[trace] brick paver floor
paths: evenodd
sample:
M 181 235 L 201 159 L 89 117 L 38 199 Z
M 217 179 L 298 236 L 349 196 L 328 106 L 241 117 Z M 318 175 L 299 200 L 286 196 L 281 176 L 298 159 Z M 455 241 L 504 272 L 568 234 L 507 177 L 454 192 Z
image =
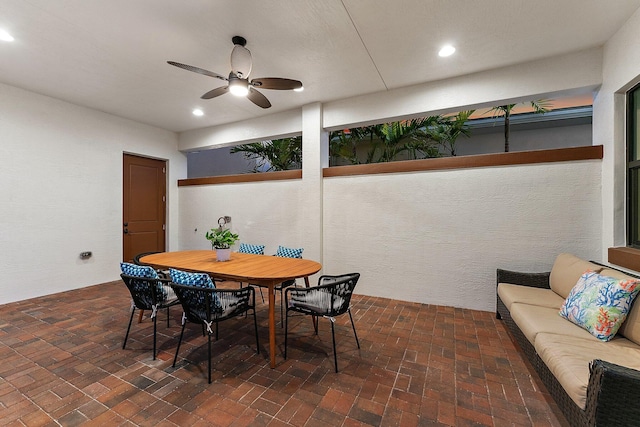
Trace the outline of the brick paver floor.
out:
M 206 339 L 198 325 L 188 325 L 176 368 L 171 367 L 180 330 L 181 307 L 171 308 L 169 329 L 166 324 L 166 310 L 158 318 L 158 359 L 151 360 L 152 323 L 148 317 L 138 324 L 136 315 L 126 350 L 121 348 L 130 312 L 130 298 L 124 283 L 114 282 L 0 306 L 0 426 L 142 425 L 147 426 L 536 426 L 566 426 L 566 422 L 529 364 L 524 360 L 494 313 L 354 295 L 352 310 L 362 349 L 357 349 L 347 315 L 336 319 L 339 373 L 334 372 L 329 321 L 321 318 L 319 336 L 314 336 L 310 317 L 300 317 L 290 320 L 288 360 L 282 358 L 284 331 L 278 330 L 278 366 L 274 369 L 269 368 L 267 311 L 258 294 L 258 315 L 261 352 L 256 354 L 251 317 L 236 319 L 220 323 L 220 338 L 213 346 L 213 384 L 207 384 Z

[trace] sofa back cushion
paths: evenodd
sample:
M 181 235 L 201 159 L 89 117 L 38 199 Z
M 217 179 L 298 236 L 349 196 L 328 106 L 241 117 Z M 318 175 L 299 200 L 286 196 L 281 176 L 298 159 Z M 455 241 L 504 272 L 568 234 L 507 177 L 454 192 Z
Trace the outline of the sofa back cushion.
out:
M 589 270 L 600 273 L 603 267 L 593 263 L 581 259 L 573 255 L 566 253 L 562 253 L 557 256 L 551 271 L 549 280 L 550 288 L 560 296 L 566 299 L 578 280 L 585 271 Z
M 640 303 L 634 301 L 628 314 L 626 319 L 620 328 L 618 333 L 635 343 L 640 345 Z M 637 280 L 637 277 L 630 276 L 620 271 L 608 268 L 604 268 L 599 274 L 621 279 L 633 279 Z

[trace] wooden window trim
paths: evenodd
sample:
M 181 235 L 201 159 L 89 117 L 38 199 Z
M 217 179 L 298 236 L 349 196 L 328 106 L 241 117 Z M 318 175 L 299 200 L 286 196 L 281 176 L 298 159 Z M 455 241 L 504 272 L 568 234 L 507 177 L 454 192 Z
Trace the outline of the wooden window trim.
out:
M 337 166 L 323 169 L 323 177 L 332 177 L 389 173 L 397 173 L 439 170 L 515 165 L 603 159 L 603 145 L 557 149 L 502 153 L 413 160 L 359 165 Z M 178 180 L 178 186 L 209 185 L 250 182 L 302 179 L 302 170 L 293 170 L 264 173 L 253 173 Z
M 640 250 L 635 248 L 627 247 L 612 247 L 608 249 L 608 262 L 615 265 L 631 270 L 636 271 L 640 271 Z
M 240 183 L 251 182 L 270 181 L 281 180 L 302 179 L 302 170 L 289 170 L 287 171 L 280 171 L 264 173 L 253 173 L 229 175 L 210 177 L 183 179 L 178 180 L 178 186 L 213 185 L 217 184 Z
M 358 165 L 339 166 L 323 169 L 323 177 L 329 177 L 372 174 L 409 172 L 434 170 L 457 169 L 542 163 L 587 160 L 603 158 L 603 145 L 557 149 L 475 155 L 425 159 Z

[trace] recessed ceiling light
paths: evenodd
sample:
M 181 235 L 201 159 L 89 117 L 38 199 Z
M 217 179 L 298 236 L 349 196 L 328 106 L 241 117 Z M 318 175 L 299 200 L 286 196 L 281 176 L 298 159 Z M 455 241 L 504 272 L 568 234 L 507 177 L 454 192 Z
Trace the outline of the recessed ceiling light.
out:
M 297 92 L 301 92 L 304 91 L 304 86 L 301 86 L 301 87 L 294 89 L 293 90 Z
M 14 41 L 14 37 L 12 37 L 9 33 L 4 30 L 0 29 L 0 40 L 5 41 Z
M 456 50 L 452 45 L 444 45 L 440 50 L 438 54 L 441 57 L 447 57 L 452 55 Z
M 203 116 L 204 114 L 204 113 L 201 109 L 197 109 L 197 108 L 192 111 L 192 113 L 193 115 L 198 116 Z

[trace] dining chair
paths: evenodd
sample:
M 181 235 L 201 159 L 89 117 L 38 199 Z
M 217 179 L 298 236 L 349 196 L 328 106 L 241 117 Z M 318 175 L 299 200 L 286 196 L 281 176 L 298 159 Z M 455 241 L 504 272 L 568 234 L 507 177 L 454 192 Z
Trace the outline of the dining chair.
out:
M 303 248 L 290 248 L 279 245 L 275 255 L 273 256 L 302 259 Z M 279 284 L 274 287 L 274 291 L 279 291 L 280 295 L 281 326 L 282 328 L 284 323 L 283 300 L 283 290 L 291 286 L 296 286 L 296 279 L 291 279 L 293 280 L 288 280 Z
M 241 243 L 238 250 L 239 253 L 244 253 L 260 255 L 264 255 L 265 245 L 260 245 L 244 243 Z M 261 297 L 263 304 L 264 302 L 264 297 L 262 291 L 262 287 L 252 284 L 248 284 L 251 286 L 258 287 Z M 243 288 L 243 283 L 240 281 L 240 287 Z
M 140 266 L 149 266 L 149 264 L 143 263 L 141 260 L 142 257 L 149 255 L 155 254 L 161 252 L 155 251 L 151 251 L 149 252 L 143 252 L 138 254 L 133 257 L 133 264 Z M 160 278 L 168 278 L 168 271 L 164 270 L 156 270 Z M 141 323 L 144 315 L 144 311 L 142 308 L 139 312 L 138 323 Z M 171 288 L 167 286 L 170 291 Z
M 360 346 L 350 308 L 350 300 L 359 277 L 359 272 L 335 276 L 324 275 L 319 278 L 317 286 L 308 288 L 296 287 L 289 288 L 285 290 L 286 315 L 285 320 L 285 337 L 284 358 L 287 359 L 288 325 L 288 319 L 291 312 L 313 316 L 314 318 L 323 317 L 330 320 L 332 336 L 335 370 L 337 374 L 338 368 L 334 324 L 337 316 L 348 312 L 358 349 Z M 314 322 L 315 335 L 318 335 L 318 322 Z
M 136 308 L 140 310 L 151 310 L 151 317 L 153 320 L 153 361 L 156 357 L 157 314 L 160 309 L 167 308 L 167 327 L 169 327 L 170 316 L 168 308 L 179 303 L 173 291 L 169 285 L 170 279 L 160 278 L 155 270 L 149 266 L 139 266 L 134 264 L 122 262 L 121 265 L 121 277 L 130 292 L 132 300 L 131 309 L 131 314 L 122 348 L 125 349 L 132 322 Z
M 254 328 L 258 355 L 260 351 L 255 306 L 255 292 L 252 286 L 236 289 L 218 289 L 208 275 L 203 273 L 190 273 L 170 268 L 171 285 L 183 309 L 182 327 L 172 367 L 175 367 L 187 321 L 199 324 L 205 328 L 208 339 L 208 382 L 211 383 L 211 337 L 214 333 L 212 327 L 215 323 L 215 340 L 219 338 L 218 327 L 219 322 L 243 315 L 249 311 L 253 311 Z

